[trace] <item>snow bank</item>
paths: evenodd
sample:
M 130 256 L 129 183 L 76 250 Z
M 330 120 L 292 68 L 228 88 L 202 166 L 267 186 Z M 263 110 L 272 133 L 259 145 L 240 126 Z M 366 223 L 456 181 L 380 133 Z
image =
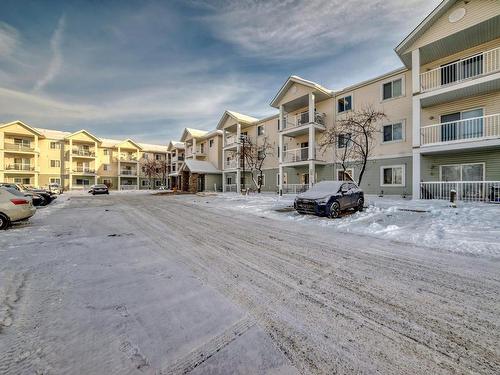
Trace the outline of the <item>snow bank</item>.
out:
M 381 198 L 373 196 L 367 196 L 367 207 L 363 212 L 347 213 L 340 218 L 334 220 L 307 215 L 301 215 L 292 210 L 294 195 L 279 196 L 272 194 L 242 196 L 235 194 L 221 194 L 215 199 L 214 203 L 228 209 L 239 210 L 258 215 L 305 225 L 320 226 L 338 232 L 346 232 L 377 237 L 395 241 L 415 244 L 470 255 L 500 257 L 500 206 L 480 203 L 459 203 L 457 208 L 450 207 L 448 202 L 424 200 L 415 201 L 395 198 Z

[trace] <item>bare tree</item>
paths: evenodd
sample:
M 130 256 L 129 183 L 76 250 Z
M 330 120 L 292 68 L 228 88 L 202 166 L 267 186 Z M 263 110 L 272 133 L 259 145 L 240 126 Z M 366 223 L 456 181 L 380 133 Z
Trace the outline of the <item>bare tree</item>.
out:
M 349 166 L 356 166 L 360 168 L 360 171 L 357 183 L 360 185 L 365 172 L 368 159 L 372 154 L 376 138 L 380 132 L 378 122 L 388 117 L 385 113 L 374 109 L 372 106 L 366 106 L 357 111 L 352 111 L 348 113 L 343 117 L 335 122 L 333 127 L 324 132 L 323 138 L 320 143 L 321 147 L 334 146 L 336 158 L 340 161 L 342 167 L 345 172 Z
M 167 186 L 167 180 L 169 172 L 169 165 L 168 160 L 164 159 L 160 160 L 157 161 L 157 162 L 159 170 L 159 174 L 161 178 L 162 182 L 162 185 Z
M 269 142 L 267 137 L 264 137 L 261 145 L 249 138 L 245 138 L 244 147 L 241 148 L 241 152 L 245 165 L 245 169 L 248 169 L 251 174 L 252 180 L 257 189 L 257 192 L 260 193 L 264 181 L 263 174 L 263 166 L 266 158 L 272 155 L 273 151 L 273 146 Z
M 149 189 L 151 189 L 153 185 L 154 178 L 158 178 L 159 174 L 159 168 L 158 161 L 153 159 L 146 158 L 142 158 L 144 159 L 141 159 L 141 168 L 144 175 L 148 180 L 149 182 Z

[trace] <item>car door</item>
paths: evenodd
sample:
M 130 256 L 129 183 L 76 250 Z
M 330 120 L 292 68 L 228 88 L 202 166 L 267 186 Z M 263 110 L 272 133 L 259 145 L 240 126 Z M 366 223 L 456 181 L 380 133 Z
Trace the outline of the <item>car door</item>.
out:
M 339 191 L 339 196 L 338 201 L 340 205 L 340 209 L 343 210 L 349 207 L 350 198 L 349 195 L 349 188 L 348 183 L 343 183 L 340 188 Z
M 350 207 L 357 207 L 357 202 L 360 196 L 360 190 L 358 187 L 358 186 L 351 182 L 350 184 L 349 182 L 349 189 L 350 195 L 349 193 L 350 201 Z

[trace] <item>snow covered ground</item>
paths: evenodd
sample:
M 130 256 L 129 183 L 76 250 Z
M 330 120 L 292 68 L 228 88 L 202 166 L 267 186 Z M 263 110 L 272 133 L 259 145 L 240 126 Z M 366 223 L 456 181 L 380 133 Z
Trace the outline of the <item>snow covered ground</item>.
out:
M 293 225 L 298 224 L 320 226 L 332 231 L 367 235 L 390 240 L 428 246 L 434 248 L 476 256 L 500 257 L 500 205 L 459 202 L 457 208 L 451 208 L 448 201 L 414 200 L 400 198 L 368 196 L 364 212 L 346 213 L 339 219 L 334 220 L 308 215 L 301 215 L 292 210 L 295 195 L 287 195 L 280 197 L 275 194 L 266 194 L 245 196 L 229 193 L 218 195 L 213 203 L 221 207 L 242 212 L 288 221 Z

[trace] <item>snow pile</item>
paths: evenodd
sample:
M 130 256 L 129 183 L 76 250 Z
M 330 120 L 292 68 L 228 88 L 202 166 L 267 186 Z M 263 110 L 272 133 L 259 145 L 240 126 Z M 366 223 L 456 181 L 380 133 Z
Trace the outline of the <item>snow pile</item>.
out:
M 340 218 L 335 220 L 296 213 L 292 208 L 295 195 L 280 196 L 268 194 L 244 196 L 233 194 L 218 195 L 214 203 L 223 207 L 280 220 L 284 220 L 301 224 L 319 226 L 339 232 L 345 232 L 382 238 L 394 241 L 416 244 L 470 255 L 500 257 L 500 206 L 480 203 L 467 203 L 459 202 L 457 208 L 452 208 L 447 201 L 413 200 L 391 198 L 367 197 L 367 208 L 362 212 L 346 213 Z

